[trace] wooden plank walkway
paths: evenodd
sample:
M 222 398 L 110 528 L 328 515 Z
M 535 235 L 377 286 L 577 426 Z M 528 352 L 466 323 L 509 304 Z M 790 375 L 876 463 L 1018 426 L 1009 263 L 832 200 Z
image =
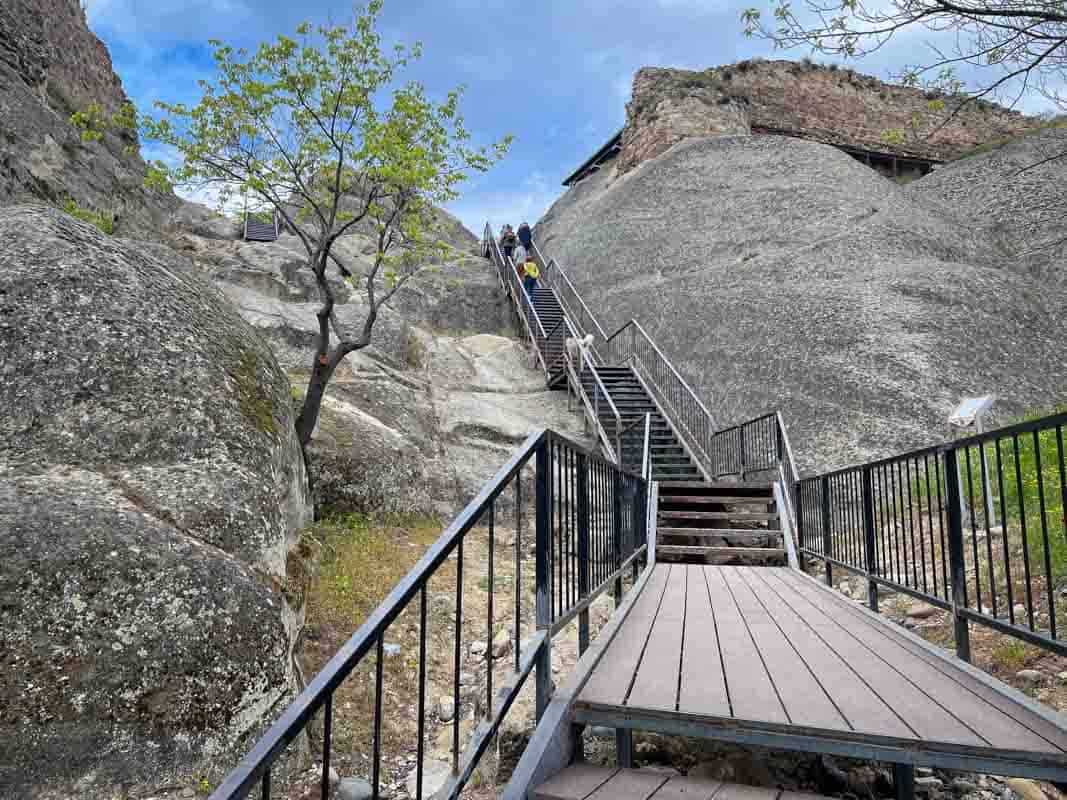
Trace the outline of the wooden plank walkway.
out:
M 534 800 L 820 800 L 821 795 L 800 793 L 685 777 L 654 772 L 576 764 L 563 771 L 541 785 L 533 792 Z
M 958 769 L 1002 769 L 1002 773 L 1067 779 L 1067 719 L 1036 706 L 1007 687 L 926 645 L 884 620 L 790 568 L 657 564 L 633 610 L 580 692 L 573 711 L 578 722 L 652 730 Z

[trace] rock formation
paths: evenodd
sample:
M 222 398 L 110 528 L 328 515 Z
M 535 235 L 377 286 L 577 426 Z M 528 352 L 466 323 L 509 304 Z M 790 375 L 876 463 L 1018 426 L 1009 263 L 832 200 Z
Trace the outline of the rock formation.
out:
M 615 167 L 602 169 L 574 186 L 551 209 L 535 230 L 543 251 L 563 263 L 608 332 L 636 316 L 703 397 L 722 425 L 782 407 L 798 454 L 805 466 L 834 466 L 936 441 L 946 433 L 945 418 L 961 396 L 996 391 L 1002 416 L 1050 405 L 1067 389 L 1062 350 L 1067 337 L 1067 284 L 1051 270 L 1034 276 L 1023 255 L 1063 230 L 1065 161 L 1053 161 L 1020 175 L 1017 165 L 1036 162 L 1051 148 L 1065 149 L 1062 131 L 1050 131 L 943 167 L 902 188 L 833 147 L 785 136 L 728 136 L 688 139 L 621 176 Z
M 234 748 L 286 699 L 295 687 L 292 652 L 303 614 L 300 533 L 311 517 L 304 464 L 295 434 L 288 382 L 267 345 L 213 289 L 194 276 L 182 274 L 144 249 L 124 244 L 49 207 L 15 206 L 0 214 L 0 468 L 0 784 L 23 796 L 106 796 L 104 787 L 183 775 L 210 759 L 233 762 Z
M 44 200 L 61 206 L 71 199 L 80 207 L 115 219 L 116 229 L 126 234 L 152 235 L 164 217 L 174 209 L 178 202 L 175 196 L 144 188 L 145 164 L 137 153 L 137 136 L 133 131 L 108 130 L 100 141 L 85 142 L 70 121 L 71 115 L 96 103 L 109 117 L 129 101 L 112 67 L 107 49 L 88 28 L 79 0 L 5 0 L 0 11 L 0 205 L 26 200 Z
M 1013 137 L 1037 125 L 1039 121 L 984 101 L 965 106 L 945 125 L 946 114 L 958 101 L 916 88 L 888 84 L 850 69 L 824 67 L 808 62 L 751 60 L 700 71 L 644 67 L 636 73 L 619 155 L 619 171 L 624 173 L 687 138 L 736 133 L 778 133 L 845 147 L 934 161 L 948 160 L 989 141 Z M 946 104 L 946 109 L 938 111 L 932 100 Z M 899 138 L 886 137 L 888 130 L 900 133 Z

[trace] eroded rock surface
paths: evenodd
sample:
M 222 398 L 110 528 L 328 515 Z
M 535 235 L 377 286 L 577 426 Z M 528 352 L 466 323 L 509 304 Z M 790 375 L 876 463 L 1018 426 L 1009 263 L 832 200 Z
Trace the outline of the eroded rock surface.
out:
M 806 467 L 839 465 L 937 441 L 947 434 L 944 420 L 961 397 L 996 391 L 999 413 L 1009 415 L 1051 405 L 1067 388 L 1062 349 L 1067 337 L 1067 295 L 1062 282 L 1034 276 L 1016 267 L 1027 242 L 1016 241 L 1012 252 L 990 240 L 987 228 L 973 222 L 990 202 L 946 204 L 967 193 L 979 157 L 944 166 L 932 175 L 931 191 L 920 194 L 926 178 L 902 188 L 832 147 L 787 137 L 727 136 L 686 140 L 622 177 L 607 168 L 582 181 L 555 204 L 535 231 L 543 252 L 564 264 L 608 332 L 635 316 L 694 385 L 722 426 L 779 407 L 784 411 L 797 457 Z M 1063 182 L 1063 161 L 1042 173 L 1046 193 L 1029 192 L 1036 205 L 1026 212 L 1026 193 L 1013 193 L 1015 213 L 1030 222 Z
M 0 784 L 44 796 L 101 796 L 111 785 L 207 772 L 228 760 L 295 687 L 291 654 L 302 617 L 301 587 L 289 577 L 311 511 L 304 465 L 294 433 L 289 384 L 269 348 L 212 287 L 53 209 L 19 205 L 0 215 L 0 403 L 6 409 L 0 427 Z
M 84 112 L 94 103 L 108 119 L 129 101 L 114 71 L 106 47 L 87 27 L 83 5 L 73 0 L 6 0 L 0 7 L 0 150 L 0 204 L 43 200 L 61 206 L 72 199 L 77 205 L 114 221 L 115 229 L 126 235 L 154 236 L 159 223 L 180 203 L 173 194 L 144 188 L 146 167 L 138 152 L 137 133 L 109 127 L 98 141 L 84 141 L 69 119 L 74 112 Z

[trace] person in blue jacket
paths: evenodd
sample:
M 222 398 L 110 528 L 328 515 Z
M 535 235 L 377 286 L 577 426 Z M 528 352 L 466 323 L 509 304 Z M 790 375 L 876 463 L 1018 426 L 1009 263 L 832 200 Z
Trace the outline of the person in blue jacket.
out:
M 532 233 L 530 227 L 527 222 L 524 221 L 519 227 L 517 231 L 517 235 L 520 243 L 527 252 L 532 254 Z

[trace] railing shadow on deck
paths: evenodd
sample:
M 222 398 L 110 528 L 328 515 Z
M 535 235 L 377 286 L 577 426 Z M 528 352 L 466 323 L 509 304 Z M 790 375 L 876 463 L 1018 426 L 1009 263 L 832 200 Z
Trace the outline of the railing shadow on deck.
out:
M 416 795 L 422 797 L 426 756 L 427 696 L 427 640 L 434 622 L 452 630 L 452 774 L 438 797 L 455 798 L 463 790 L 527 679 L 535 675 L 537 719 L 548 705 L 552 688 L 552 638 L 577 619 L 579 653 L 589 647 L 589 608 L 594 599 L 610 589 L 620 603 L 627 569 L 635 573 L 646 552 L 648 483 L 637 473 L 624 470 L 551 431 L 540 431 L 530 436 L 314 678 L 213 793 L 210 800 L 241 798 L 258 788 L 260 798 L 270 798 L 273 768 L 289 747 L 320 716 L 322 729 L 321 797 L 329 797 L 336 694 L 361 664 L 373 662 L 374 706 L 369 777 L 374 797 L 381 795 L 383 755 L 383 699 L 388 689 L 384 669 L 386 637 L 405 611 L 415 612 L 418 625 Z M 463 598 L 471 577 L 464 575 L 464 547 L 475 530 L 488 536 L 487 589 L 484 714 L 461 753 L 461 669 L 464 651 Z M 428 584 L 450 558 L 454 558 L 454 618 L 442 623 L 439 613 L 428 614 Z M 493 692 L 493 636 L 499 622 L 507 622 L 514 668 L 507 684 Z M 513 559 L 513 592 L 498 606 L 495 570 L 497 557 Z M 523 556 L 530 543 L 525 534 L 531 522 L 535 539 L 533 592 L 523 576 Z M 514 529 L 514 543 L 506 554 L 499 553 L 497 534 L 504 526 Z M 534 606 L 532 630 L 523 645 L 523 616 Z

